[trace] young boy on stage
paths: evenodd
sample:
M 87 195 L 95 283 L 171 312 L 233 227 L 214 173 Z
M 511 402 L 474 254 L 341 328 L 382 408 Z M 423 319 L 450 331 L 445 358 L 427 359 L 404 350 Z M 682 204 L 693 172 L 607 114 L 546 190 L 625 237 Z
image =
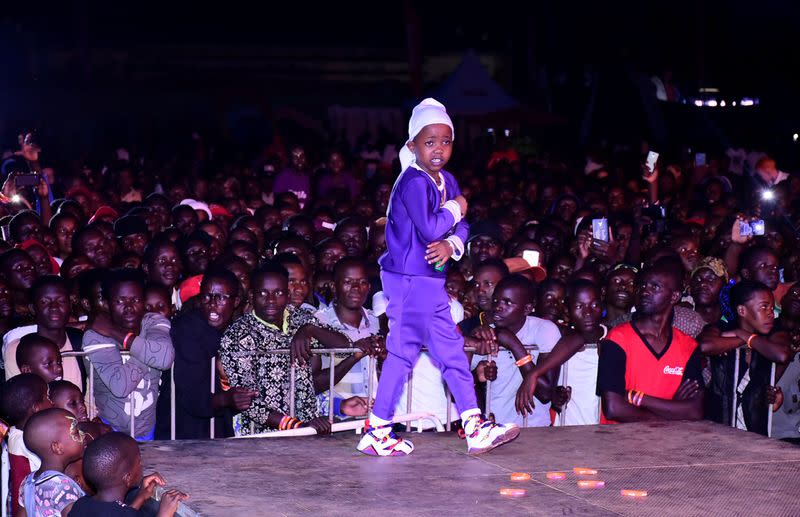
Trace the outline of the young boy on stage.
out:
M 472 377 L 464 350 L 464 339 L 450 316 L 445 282 L 447 261 L 452 257 L 458 260 L 463 254 L 469 226 L 462 220 L 468 206 L 453 175 L 443 170 L 452 153 L 453 125 L 442 104 L 429 97 L 414 108 L 409 124 L 409 139 L 399 153 L 402 171 L 393 188 L 387 213 L 386 234 L 387 251 L 380 260 L 383 289 L 388 302 L 387 311 L 390 331 L 386 342 L 388 357 L 384 363 L 374 406 L 358 449 L 365 454 L 379 456 L 403 456 L 412 453 L 414 445 L 393 434 L 391 422 L 398 397 L 423 345 L 427 346 L 432 357 L 439 363 L 443 377 L 455 399 L 463 424 L 470 454 L 479 454 L 515 439 L 520 431 L 515 424 L 501 425 L 484 420 L 478 407 Z

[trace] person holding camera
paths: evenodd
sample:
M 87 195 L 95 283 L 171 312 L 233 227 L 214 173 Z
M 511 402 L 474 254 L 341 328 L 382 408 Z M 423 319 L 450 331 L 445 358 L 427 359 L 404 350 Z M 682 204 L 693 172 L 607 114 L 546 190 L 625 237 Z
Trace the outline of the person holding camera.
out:
M 48 183 L 40 173 L 39 155 L 41 148 L 35 141 L 32 133 L 18 136 L 21 149 L 3 163 L 0 169 L 5 180 L 2 189 L 2 202 L 16 204 L 29 209 L 35 208 L 40 215 L 43 221 L 47 222 L 52 215 L 50 205 L 53 199 Z

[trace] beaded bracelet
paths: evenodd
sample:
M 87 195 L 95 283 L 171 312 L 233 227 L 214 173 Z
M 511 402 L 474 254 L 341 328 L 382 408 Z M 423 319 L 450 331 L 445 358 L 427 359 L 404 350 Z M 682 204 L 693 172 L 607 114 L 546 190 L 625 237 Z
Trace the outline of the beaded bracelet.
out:
M 525 357 L 521 358 L 515 362 L 516 366 L 521 367 L 533 361 L 532 356 L 528 353 Z
M 123 349 L 128 350 L 130 346 L 130 342 L 135 336 L 134 332 L 129 332 L 125 337 L 123 341 Z

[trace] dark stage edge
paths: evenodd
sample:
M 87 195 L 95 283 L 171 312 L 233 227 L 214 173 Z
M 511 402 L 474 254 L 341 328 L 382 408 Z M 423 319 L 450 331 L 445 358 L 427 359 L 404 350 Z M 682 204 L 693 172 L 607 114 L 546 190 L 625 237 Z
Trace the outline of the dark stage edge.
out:
M 517 441 L 480 456 L 467 456 L 464 441 L 449 433 L 405 433 L 416 444 L 416 451 L 407 458 L 371 458 L 354 451 L 358 436 L 349 432 L 327 437 L 159 442 L 142 443 L 143 465 L 164 475 L 169 484 L 190 493 L 189 507 L 203 516 L 317 515 L 408 516 L 584 515 L 681 516 L 737 515 L 800 516 L 800 447 L 707 422 L 679 422 L 598 426 L 524 429 Z M 578 478 L 605 480 L 605 489 L 580 489 L 576 483 Z M 621 497 L 620 489 L 646 489 L 648 497 L 637 501 Z M 500 487 L 526 488 L 526 496 L 514 499 L 499 495 Z M 528 482 L 510 482 L 510 472 L 530 472 L 533 478 Z M 572 467 L 586 467 L 600 470 L 597 476 L 575 476 Z M 547 471 L 566 471 L 566 481 L 550 481 L 544 476 Z

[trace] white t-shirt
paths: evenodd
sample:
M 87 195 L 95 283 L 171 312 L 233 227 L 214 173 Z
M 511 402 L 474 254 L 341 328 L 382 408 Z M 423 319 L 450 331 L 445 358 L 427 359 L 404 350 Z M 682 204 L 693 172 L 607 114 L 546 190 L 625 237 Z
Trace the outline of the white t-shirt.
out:
M 6 379 L 9 379 L 21 373 L 16 361 L 16 351 L 22 337 L 37 332 L 37 325 L 27 325 L 29 326 L 18 327 L 7 332 L 3 338 L 3 342 L 2 353 L 5 371 Z M 72 383 L 83 391 L 83 381 L 77 357 L 62 357 L 63 374 L 61 378 Z M 60 349 L 60 352 L 70 352 L 74 350 L 68 336 Z
M 370 310 L 363 309 L 364 313 L 359 327 L 355 328 L 341 322 L 336 314 L 334 306 L 332 305 L 316 312 L 315 316 L 321 323 L 329 325 L 337 329 L 348 337 L 351 341 L 355 342 L 363 338 L 378 334 L 380 329 L 378 320 Z M 345 399 L 355 396 L 367 397 L 367 393 L 369 377 L 369 357 L 363 357 L 350 369 L 334 387 L 334 396 L 341 399 Z M 321 355 L 322 369 L 330 368 L 330 355 Z M 374 398 L 378 383 L 377 367 L 373 373 L 373 380 L 372 389 Z M 345 357 L 336 357 L 333 364 L 338 365 Z
M 562 366 L 558 382 L 559 386 L 568 386 L 572 387 L 571 399 L 563 409 L 561 415 L 556 418 L 556 422 L 560 424 L 563 417 L 563 425 L 590 425 L 599 424 L 600 412 L 600 398 L 596 394 L 599 357 L 597 348 L 593 347 L 576 353 Z
M 517 413 L 515 406 L 516 393 L 522 382 L 522 376 L 515 362 L 513 354 L 508 350 L 502 349 L 495 360 L 498 370 L 497 379 L 492 382 L 491 397 L 487 413 L 494 413 L 497 423 L 515 423 L 521 426 L 523 422 L 523 417 Z M 523 345 L 538 345 L 538 351 L 530 351 L 534 362 L 538 361 L 539 353 L 550 353 L 561 336 L 558 327 L 553 323 L 547 320 L 533 316 L 528 316 L 525 323 L 516 336 Z M 533 427 L 550 425 L 549 403 L 545 404 L 536 399 L 533 413 L 528 416 L 527 425 Z M 474 355 L 472 361 L 473 370 L 481 360 L 488 360 L 489 356 Z
M 428 353 L 422 352 L 412 372 L 412 403 L 410 412 L 407 408 L 408 383 L 404 384 L 400 397 L 395 408 L 395 415 L 423 412 L 434 414 L 444 424 L 447 420 L 447 396 L 439 365 Z M 457 300 L 450 300 L 449 303 L 451 316 L 456 324 L 460 323 L 464 316 L 463 306 Z M 454 404 L 451 409 L 451 420 L 459 419 L 458 411 Z M 426 429 L 434 427 L 428 420 L 421 421 L 421 428 Z

